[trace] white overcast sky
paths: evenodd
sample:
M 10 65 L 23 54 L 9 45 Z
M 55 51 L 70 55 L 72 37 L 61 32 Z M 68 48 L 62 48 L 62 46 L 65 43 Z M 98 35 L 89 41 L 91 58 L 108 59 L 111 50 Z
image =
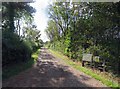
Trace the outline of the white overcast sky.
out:
M 48 39 L 44 31 L 47 25 L 47 22 L 49 18 L 48 18 L 47 14 L 48 6 L 51 1 L 52 0 L 36 0 L 36 2 L 29 4 L 36 9 L 36 12 L 34 18 L 36 26 L 37 24 L 37 29 L 41 31 L 41 38 L 44 42 L 47 41 L 48 41 Z

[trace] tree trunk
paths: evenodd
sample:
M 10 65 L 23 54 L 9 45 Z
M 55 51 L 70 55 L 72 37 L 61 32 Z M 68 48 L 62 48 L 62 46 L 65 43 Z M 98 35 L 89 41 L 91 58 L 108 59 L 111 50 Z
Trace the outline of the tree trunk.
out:
M 14 7 L 14 3 L 13 2 L 9 2 L 8 7 L 9 20 L 9 24 L 10 28 L 9 26 L 11 32 L 14 32 L 15 27 L 14 26 L 14 14 L 15 16 Z

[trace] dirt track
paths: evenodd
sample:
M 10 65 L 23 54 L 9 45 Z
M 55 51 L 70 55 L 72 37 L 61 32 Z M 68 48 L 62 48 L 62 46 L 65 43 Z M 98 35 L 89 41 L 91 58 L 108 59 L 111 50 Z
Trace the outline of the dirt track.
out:
M 91 77 L 67 65 L 63 60 L 56 58 L 53 56 L 51 54 L 47 49 L 43 48 L 42 50 L 41 48 L 41 52 L 38 59 L 37 63 L 31 68 L 15 76 L 10 78 L 7 80 L 3 81 L 3 87 L 107 87 L 100 82 Z

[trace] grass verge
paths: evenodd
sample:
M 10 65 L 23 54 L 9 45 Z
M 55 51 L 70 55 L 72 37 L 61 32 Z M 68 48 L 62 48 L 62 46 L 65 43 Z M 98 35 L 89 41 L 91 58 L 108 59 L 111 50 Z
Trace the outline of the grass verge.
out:
M 28 61 L 24 63 L 18 63 L 14 65 L 12 65 L 3 69 L 2 72 L 2 78 L 3 80 L 7 79 L 12 76 L 19 74 L 19 73 L 28 69 L 31 68 L 38 58 L 38 55 L 40 51 L 40 50 L 39 48 L 36 52 L 31 55 L 31 59 Z
M 115 89 L 120 89 L 120 85 L 116 82 L 114 82 L 110 80 L 105 78 L 106 77 L 101 76 L 98 74 L 93 72 L 92 70 L 81 66 L 71 60 L 70 61 L 70 57 L 69 59 L 68 57 L 63 55 L 61 52 L 55 51 L 49 49 L 50 52 L 56 57 L 58 57 L 65 61 L 67 64 L 71 66 L 80 71 L 84 72 L 86 74 L 91 76 L 96 79 L 100 81 L 107 86 L 112 88 Z

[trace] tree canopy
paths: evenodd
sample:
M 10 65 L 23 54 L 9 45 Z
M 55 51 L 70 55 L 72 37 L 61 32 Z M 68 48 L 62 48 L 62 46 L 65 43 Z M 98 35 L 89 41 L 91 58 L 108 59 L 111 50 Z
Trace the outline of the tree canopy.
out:
M 50 21 L 48 22 L 48 26 L 46 30 L 46 33 L 50 39 L 49 47 L 56 50 L 60 51 L 71 58 L 72 59 L 78 60 L 78 61 L 82 59 L 82 54 L 85 53 L 90 53 L 94 54 L 94 56 L 98 55 L 100 56 L 102 60 L 104 60 L 108 61 L 108 65 L 106 66 L 110 66 L 112 67 L 108 69 L 114 71 L 114 73 L 118 73 L 118 72 L 120 68 L 119 64 L 120 62 L 120 51 L 119 53 L 120 47 L 119 48 L 120 40 L 120 2 L 112 3 L 114 2 L 98 2 L 100 3 L 92 2 L 57 2 L 52 5 L 49 6 L 49 15 Z
M 7 66 L 22 62 L 26 62 L 31 59 L 31 54 L 39 48 L 41 47 L 43 42 L 42 41 L 40 38 L 41 34 L 40 31 L 38 31 L 35 24 L 34 25 L 34 20 L 33 15 L 36 11 L 31 5 L 30 7 L 30 3 L 26 2 L 3 2 L 2 5 L 2 17 L 3 15 L 2 22 L 2 59 L 3 57 L 2 63 L 3 69 L 6 65 Z

